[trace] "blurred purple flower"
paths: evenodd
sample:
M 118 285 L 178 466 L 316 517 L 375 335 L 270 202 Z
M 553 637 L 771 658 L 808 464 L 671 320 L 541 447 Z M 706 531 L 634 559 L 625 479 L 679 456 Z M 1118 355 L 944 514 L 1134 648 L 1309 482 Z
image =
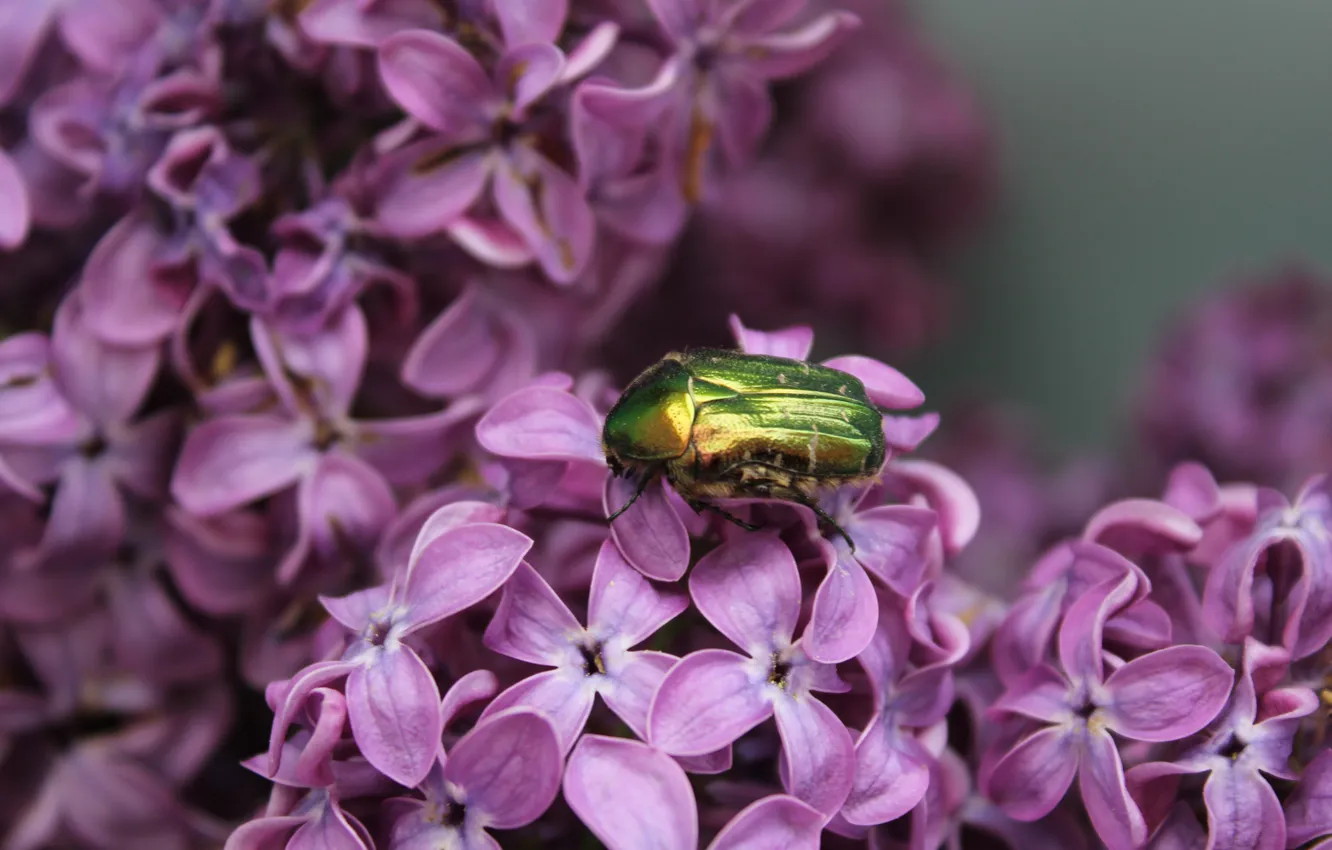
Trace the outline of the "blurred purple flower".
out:
M 379 48 L 380 72 L 388 92 L 413 118 L 436 135 L 392 154 L 402 162 L 400 172 L 379 204 L 378 217 L 385 230 L 400 237 L 417 237 L 449 229 L 466 249 L 475 238 L 496 244 L 482 249 L 482 256 L 495 257 L 499 245 L 520 265 L 524 260 L 509 244 L 520 242 L 554 282 L 571 283 L 588 264 L 595 236 L 595 220 L 576 181 L 538 149 L 537 111 L 547 94 L 587 73 L 614 44 L 615 27 L 609 25 L 595 32 L 568 57 L 551 43 L 564 26 L 560 3 L 545 4 L 535 16 L 523 0 L 501 0 L 497 5 L 506 48 L 489 74 L 467 50 L 450 38 L 424 30 L 403 32 L 386 39 Z M 462 228 L 455 228 L 490 184 L 492 198 L 509 233 L 487 232 L 468 220 Z

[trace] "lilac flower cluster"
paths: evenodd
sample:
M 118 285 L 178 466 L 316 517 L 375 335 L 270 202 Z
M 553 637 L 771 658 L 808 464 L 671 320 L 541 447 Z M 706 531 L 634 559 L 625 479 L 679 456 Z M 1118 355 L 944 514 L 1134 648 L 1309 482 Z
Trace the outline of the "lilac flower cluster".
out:
M 1332 397 L 1332 349 L 1327 348 L 1328 330 L 1332 325 L 1332 280 L 1309 267 L 1292 265 L 1240 280 L 1235 285 L 1194 305 L 1172 328 L 1141 386 L 1137 415 L 1141 440 L 1155 465 L 1165 467 L 1186 457 L 1203 461 L 1219 475 L 1252 480 L 1283 489 L 1295 489 L 1311 470 L 1325 470 L 1332 461 L 1332 435 L 1328 415 Z
M 715 270 L 730 261 L 715 242 L 793 186 L 832 186 L 854 203 L 816 223 L 850 239 L 840 249 L 759 226 L 792 254 L 774 254 L 767 323 L 831 294 L 875 333 L 923 328 L 909 288 L 875 286 L 885 262 L 915 281 L 985 194 L 984 137 L 968 101 L 888 12 L 787 0 L 0 0 L 0 246 L 8 250 L 0 316 L 0 847 L 416 850 L 529 846 L 639 848 L 963 847 L 978 834 L 1012 847 L 1279 848 L 1332 839 L 1332 771 L 1320 702 L 1332 672 L 1332 496 L 1316 477 L 1290 501 L 1249 484 L 1218 485 L 1201 465 L 1178 466 L 1162 499 L 1103 501 L 1096 477 L 1071 479 L 1079 501 L 1010 514 L 1011 544 L 988 549 L 977 492 L 955 470 L 914 452 L 939 426 L 915 383 L 883 362 L 854 354 L 822 361 L 859 378 L 880 408 L 890 458 L 876 481 L 827 493 L 820 504 L 844 538 L 803 505 L 757 500 L 727 505 L 760 531 L 694 512 L 660 481 L 611 524 L 631 485 L 607 470 L 599 434 L 619 387 L 596 351 L 616 333 L 650 358 L 662 354 L 629 309 L 657 311 L 657 327 L 715 321 L 737 274 L 662 275 L 682 255 Z M 808 360 L 812 330 L 756 331 L 730 319 L 740 350 Z M 1002 518 L 1010 469 L 984 449 L 961 464 Z M 823 73 L 784 93 L 794 104 L 778 122 L 773 87 L 827 60 Z M 865 106 L 884 79 L 895 82 L 894 117 Z M 835 176 L 800 171 L 836 148 L 843 152 Z

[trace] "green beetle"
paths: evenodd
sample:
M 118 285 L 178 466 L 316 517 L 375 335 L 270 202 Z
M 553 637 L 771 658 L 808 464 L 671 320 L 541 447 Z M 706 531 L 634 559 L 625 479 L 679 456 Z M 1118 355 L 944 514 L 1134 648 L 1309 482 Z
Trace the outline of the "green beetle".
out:
M 881 415 L 858 378 L 844 372 L 798 360 L 711 348 L 670 354 L 635 378 L 606 416 L 601 442 L 613 474 L 638 478 L 638 489 L 627 503 L 608 518 L 612 521 L 626 510 L 659 474 L 696 510 L 709 509 L 747 528 L 754 528 L 712 504 L 714 499 L 755 497 L 789 501 L 808 506 L 854 546 L 849 537 L 814 501 L 820 490 L 872 480 L 879 474 L 887 455 Z

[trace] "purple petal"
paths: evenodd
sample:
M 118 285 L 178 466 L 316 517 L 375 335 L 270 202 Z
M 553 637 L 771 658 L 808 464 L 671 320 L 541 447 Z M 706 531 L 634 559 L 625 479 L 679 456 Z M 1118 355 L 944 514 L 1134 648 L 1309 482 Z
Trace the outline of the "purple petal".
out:
M 883 714 L 876 714 L 856 742 L 854 783 L 841 814 L 852 824 L 871 825 L 888 822 L 902 816 L 916 806 L 924 796 L 930 781 L 930 756 L 910 733 L 901 731 L 886 722 Z
M 255 606 L 269 593 L 272 581 L 272 561 L 270 553 L 268 524 L 259 514 L 238 512 L 201 520 L 171 505 L 165 515 L 170 528 L 164 541 L 165 561 L 178 588 L 189 602 L 209 614 L 236 614 Z
M 184 509 L 195 515 L 208 516 L 236 508 L 289 487 L 313 464 L 315 454 L 310 444 L 312 437 L 306 423 L 270 416 L 223 416 L 205 422 L 190 433 L 185 442 L 171 482 L 171 494 Z
M 727 541 L 700 559 L 689 578 L 690 593 L 700 612 L 721 632 L 736 645 L 757 657 L 790 642 L 799 612 L 801 593 L 800 582 L 794 558 L 785 544 L 772 533 L 751 533 Z
M 1171 643 L 1173 625 L 1168 611 L 1154 601 L 1144 600 L 1132 604 L 1116 614 L 1106 623 L 1104 635 L 1107 641 L 1125 645 L 1141 650 L 1151 650 L 1166 647 Z
M 279 767 L 279 761 L 287 731 L 291 725 L 304 710 L 306 701 L 315 690 L 349 674 L 356 668 L 356 664 L 340 661 L 315 662 L 298 673 L 280 689 L 276 701 L 269 701 L 274 707 L 274 719 L 270 734 L 267 768 L 268 775 L 275 775 Z
M 609 54 L 616 45 L 620 34 L 620 27 L 612 21 L 602 21 L 583 37 L 568 53 L 560 82 L 567 85 L 584 77 L 599 65 Z
M 506 46 L 513 47 L 531 43 L 547 44 L 554 43 L 562 31 L 568 14 L 569 0 L 497 0 L 493 5 Z
M 368 350 L 368 323 L 360 307 L 349 305 L 316 333 L 305 335 L 290 334 L 272 326 L 258 316 L 252 317 L 250 331 L 255 350 L 270 381 L 291 410 L 296 411 L 311 403 L 323 414 L 342 415 L 349 410 L 363 376 Z
M 1079 787 L 1086 810 L 1098 835 L 1110 850 L 1133 850 L 1143 845 L 1147 838 L 1147 828 L 1140 811 L 1129 795 L 1125 783 L 1123 767 L 1115 742 L 1104 730 L 1089 732 L 1084 739 L 1086 750 L 1082 756 L 1078 771 Z
M 678 581 L 689 567 L 690 542 L 687 528 L 666 495 L 665 482 L 650 483 L 640 498 L 611 524 L 611 535 L 625 560 L 645 576 L 661 581 Z M 629 479 L 607 476 L 603 496 L 603 506 L 608 516 L 628 501 L 636 487 Z
M 19 246 L 27 239 L 32 217 L 27 186 L 19 169 L 7 153 L 0 149 L 0 248 L 10 250 Z
M 346 699 L 340 692 L 326 688 L 319 688 L 311 696 L 318 699 L 317 720 L 313 731 L 296 761 L 294 772 L 295 779 L 307 787 L 327 787 L 335 783 L 332 767 L 335 746 L 341 738 L 347 715 Z
M 301 31 L 313 41 L 329 44 L 374 49 L 394 34 L 411 29 L 440 29 L 444 23 L 443 10 L 430 0 L 379 0 L 372 5 L 360 0 L 314 0 L 299 13 L 298 21 Z
M 547 720 L 530 711 L 516 710 L 492 716 L 481 722 L 454 745 L 445 763 L 444 778 L 464 789 L 468 807 L 485 814 L 487 824 L 499 829 L 514 829 L 532 822 L 549 808 L 560 789 L 562 754 L 555 731 Z
M 803 27 L 793 31 L 745 40 L 744 46 L 745 70 L 766 79 L 781 79 L 801 74 L 830 55 L 848 34 L 860 26 L 860 18 L 850 13 L 840 11 L 821 16 Z
M 856 767 L 855 747 L 849 732 L 831 709 L 818 700 L 805 696 L 774 700 L 773 708 L 787 766 L 787 788 L 790 793 L 829 816 L 837 812 L 842 806 L 852 788 Z
M 1207 844 L 1207 837 L 1192 810 L 1187 803 L 1180 801 L 1174 805 L 1169 814 L 1154 834 L 1148 846 L 1148 850 L 1204 850 Z
M 57 373 L 57 381 L 69 400 L 98 424 L 103 426 L 127 421 L 139 407 L 155 379 L 161 358 L 159 346 L 125 348 L 103 344 L 88 331 L 85 306 L 77 290 L 65 298 L 56 312 L 52 334 L 52 360 Z
M 1126 553 L 1187 551 L 1201 542 L 1203 535 L 1202 529 L 1188 514 L 1165 503 L 1149 499 L 1126 499 L 1107 506 L 1096 513 L 1087 523 L 1083 538 Z
M 1009 689 L 992 705 L 995 710 L 1013 713 L 1049 723 L 1055 723 L 1067 718 L 1070 711 L 1068 681 L 1049 665 L 1041 665 L 1030 670 L 1009 684 Z
M 1104 683 L 1112 701 L 1104 709 L 1109 727 L 1124 736 L 1138 740 L 1156 742 L 1178 740 L 1200 730 L 1218 714 L 1228 701 L 1235 673 L 1214 650 L 1199 646 L 1175 646 L 1139 657 L 1114 672 Z
M 481 523 L 493 524 L 501 522 L 505 515 L 504 509 L 496 505 L 485 502 L 465 500 L 444 504 L 432 510 L 422 521 L 419 516 L 416 520 L 418 524 L 409 552 L 401 562 L 404 569 L 419 558 L 422 551 L 437 539 L 450 530 L 465 525 Z
M 516 659 L 547 666 L 559 666 L 577 653 L 573 641 L 583 632 L 583 628 L 556 593 L 531 566 L 521 563 L 505 583 L 499 606 L 484 635 L 484 644 L 492 650 Z
M 299 828 L 286 845 L 287 850 L 371 850 L 372 846 L 362 834 L 364 830 L 355 828 L 360 824 L 341 810 L 334 800 L 328 799 L 318 815 Z
M 833 664 L 851 659 L 863 650 L 874 635 L 878 618 L 878 600 L 868 575 L 857 560 L 839 549 L 838 557 L 819 586 L 814 599 L 810 622 L 803 635 L 802 644 L 807 654 L 816 661 Z
M 820 836 L 827 817 L 803 801 L 787 795 L 771 795 L 748 805 L 730 820 L 709 846 L 707 850 L 817 850 L 820 845 Z
M 672 668 L 663 681 L 653 701 L 648 718 L 649 741 L 671 755 L 704 755 L 728 745 L 769 716 L 774 709 L 764 691 L 766 684 L 763 680 L 755 681 L 750 662 L 743 656 L 724 650 L 701 650 L 685 657 Z
M 855 513 L 845 527 L 856 543 L 855 559 L 888 586 L 901 595 L 908 595 L 918 586 L 925 570 L 927 544 L 936 526 L 937 516 L 932 509 L 906 505 L 884 505 Z
M 419 485 L 428 479 L 458 450 L 460 444 L 465 440 L 473 418 L 484 406 L 480 398 L 473 396 L 455 400 L 443 411 L 416 416 L 353 422 L 353 434 L 342 444 L 369 464 L 390 483 L 401 486 Z
M 1162 501 L 1182 511 L 1200 524 L 1216 516 L 1221 509 L 1221 493 L 1217 482 L 1208 469 L 1200 464 L 1192 462 L 1184 462 L 1171 469 Z
M 380 75 L 388 92 L 408 113 L 427 126 L 445 134 L 455 134 L 485 122 L 487 109 L 495 103 L 496 95 L 491 81 L 479 63 L 467 50 L 443 35 L 425 30 L 413 30 L 392 35 L 379 47 L 378 58 Z
M 346 688 L 349 722 L 358 747 L 369 763 L 390 779 L 409 787 L 421 784 L 434 761 L 441 745 L 442 725 L 439 694 L 433 676 L 414 651 L 400 645 L 376 649 L 371 657 L 348 675 Z
M 711 75 L 711 82 L 720 106 L 713 116 L 715 132 L 720 148 L 729 163 L 735 166 L 744 166 L 752 162 L 764 137 L 773 122 L 774 104 L 767 82 L 748 74 L 738 73 L 720 73 Z M 706 168 L 708 131 L 705 123 L 701 126 L 690 126 L 690 137 L 699 132 L 705 145 L 696 145 L 691 138 L 688 159 L 682 164 L 687 174 L 685 192 L 687 196 L 696 195 L 702 189 L 689 186 L 689 182 L 701 179 Z M 695 112 L 695 121 L 707 122 L 709 116 Z
M 847 355 L 824 361 L 823 365 L 852 375 L 862 381 L 871 400 L 878 406 L 890 409 L 910 409 L 918 406 L 925 401 L 924 393 L 902 373 L 877 360 L 857 355 Z
M 76 456 L 64 464 L 52 502 L 49 520 L 41 544 L 44 551 L 51 553 L 111 553 L 123 539 L 126 525 L 125 505 L 105 465 Z
M 616 636 L 627 648 L 639 644 L 688 608 L 690 599 L 684 594 L 663 592 L 646 579 L 627 562 L 616 545 L 606 540 L 599 550 L 592 577 L 588 607 L 588 628 L 600 636 Z
M 896 416 L 883 414 L 883 429 L 886 443 L 889 448 L 899 453 L 914 452 L 938 427 L 941 417 L 936 413 L 929 413 L 918 416 Z
M 430 141 L 395 154 L 404 159 L 411 154 L 413 162 L 406 163 L 390 177 L 376 207 L 376 218 L 388 233 L 401 238 L 416 238 L 444 231 L 457 222 L 480 198 L 493 172 L 488 151 L 457 152 L 441 151 L 438 143 Z M 437 164 L 418 165 L 442 155 L 444 159 Z
M 532 250 L 547 276 L 556 283 L 566 284 L 573 282 L 586 268 L 592 253 L 596 230 L 595 218 L 582 187 L 569 174 L 534 151 L 521 168 L 511 159 L 497 168 L 493 188 L 495 202 L 505 222 L 517 231 Z
M 495 697 L 480 716 L 483 720 L 502 711 L 519 708 L 536 710 L 552 724 L 559 740 L 561 752 L 566 752 L 573 746 L 586 723 L 594 703 L 595 687 L 581 671 L 566 668 L 547 671 L 530 676 L 517 682 Z
M 490 699 L 498 690 L 498 681 L 494 674 L 487 670 L 474 670 L 458 679 L 443 696 L 440 709 L 442 727 L 447 729 L 452 720 L 473 704 Z
M 320 603 L 330 615 L 342 625 L 353 632 L 359 632 L 366 628 L 378 615 L 385 613 L 391 601 L 389 585 L 378 585 L 340 597 L 319 596 Z
M 535 258 L 535 254 L 519 233 L 502 220 L 471 215 L 465 215 L 448 226 L 447 230 L 450 237 L 471 256 L 487 265 L 502 269 L 516 269 L 531 263 Z
M 512 529 L 498 524 L 479 523 L 457 527 L 441 535 L 420 551 L 417 557 L 409 566 L 401 601 L 409 607 L 401 621 L 407 633 L 443 619 L 480 601 L 499 588 L 511 575 L 533 544 L 531 539 Z
M 1077 740 L 1073 732 L 1059 727 L 1047 727 L 1028 736 L 1001 757 L 985 777 L 983 792 L 1011 817 L 1021 821 L 1032 821 L 1043 817 L 1055 808 L 1071 784 L 1078 768 Z
M 496 308 L 484 297 L 477 286 L 468 286 L 443 312 L 422 331 L 403 361 L 402 372 L 404 383 L 419 391 L 432 396 L 446 397 L 483 390 L 482 382 L 497 370 L 500 360 L 504 355 L 504 334 Z
M 527 108 L 538 101 L 557 84 L 563 74 L 564 56 L 558 48 L 548 43 L 528 43 L 517 46 L 511 45 L 500 58 L 495 71 L 496 79 L 502 81 L 511 101 L 515 119 L 521 119 Z
M 698 839 L 697 809 L 688 779 L 678 764 L 659 750 L 637 741 L 593 735 L 583 738 L 570 756 L 564 779 L 564 795 L 573 811 L 609 850 L 696 850 Z
M 893 475 L 909 483 L 914 490 L 923 494 L 931 508 L 938 514 L 939 532 L 946 551 L 951 554 L 961 551 L 974 537 L 979 526 L 981 515 L 979 502 L 972 488 L 956 473 L 939 464 L 921 460 L 897 460 L 890 465 Z
M 297 507 L 299 527 L 297 550 L 312 546 L 313 551 L 327 558 L 345 557 L 347 550 L 370 551 L 396 512 L 396 505 L 391 489 L 379 474 L 360 459 L 339 453 L 327 453 L 319 459 L 313 471 L 302 478 L 297 495 Z M 280 582 L 291 581 L 299 567 L 293 559 L 280 566 L 277 574 Z
M 1207 807 L 1209 844 L 1216 850 L 1283 850 L 1287 847 L 1286 824 L 1281 804 L 1271 786 L 1257 771 L 1230 762 L 1213 770 L 1204 786 L 1203 795 Z
M 739 317 L 733 314 L 729 319 L 730 328 L 739 348 L 747 354 L 764 354 L 798 360 L 806 360 L 813 345 L 813 329 L 807 326 L 795 326 L 777 331 L 767 332 L 752 330 L 743 325 Z
M 599 684 L 599 692 L 607 704 L 639 738 L 647 739 L 647 720 L 652 701 L 665 675 L 678 660 L 675 656 L 653 651 L 626 652 L 607 659 L 607 674 L 604 681 Z
M 1135 591 L 1136 581 L 1132 573 L 1126 573 L 1122 577 L 1107 579 L 1088 590 L 1073 603 L 1065 614 L 1058 638 L 1059 661 L 1071 679 L 1100 682 L 1102 678 L 1102 633 L 1105 622 L 1114 611 L 1127 603 Z
M 600 442 L 601 420 L 587 402 L 559 389 L 544 387 L 530 387 L 511 394 L 500 401 L 479 421 L 476 427 L 477 440 L 486 450 L 503 457 L 548 460 L 591 460 L 604 464 L 604 454 Z
M 1295 848 L 1319 836 L 1332 836 L 1332 749 L 1324 749 L 1304 769 L 1299 785 L 1285 803 L 1285 818 L 1288 844 Z
M 44 43 L 47 31 L 60 9 L 60 4 L 54 0 L 34 0 L 30 2 L 7 3 L 0 7 L 0 90 L 0 105 L 9 105 L 16 95 L 30 65 Z
M 1255 571 L 1263 548 L 1248 544 L 1238 544 L 1230 547 L 1220 559 L 1209 569 L 1203 593 L 1203 611 L 1207 624 L 1229 643 L 1240 643 L 1254 630 L 1253 588 Z
M 32 332 L 13 335 L 0 342 L 0 440 L 9 443 L 45 446 L 58 445 L 77 440 L 84 435 L 86 424 L 60 391 L 55 381 L 50 378 L 51 344 L 45 335 Z

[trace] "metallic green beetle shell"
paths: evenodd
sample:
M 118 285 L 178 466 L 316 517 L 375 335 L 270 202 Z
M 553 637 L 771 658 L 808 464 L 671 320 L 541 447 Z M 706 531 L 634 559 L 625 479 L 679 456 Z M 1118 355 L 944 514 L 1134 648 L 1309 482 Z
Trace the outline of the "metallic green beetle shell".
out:
M 661 472 L 686 500 L 696 504 L 714 498 L 761 497 L 805 501 L 818 489 L 873 477 L 880 472 L 886 456 L 881 415 L 856 377 L 833 369 L 791 359 L 706 349 L 669 355 L 633 381 L 607 416 L 602 440 L 609 465 L 618 473 L 649 475 Z

